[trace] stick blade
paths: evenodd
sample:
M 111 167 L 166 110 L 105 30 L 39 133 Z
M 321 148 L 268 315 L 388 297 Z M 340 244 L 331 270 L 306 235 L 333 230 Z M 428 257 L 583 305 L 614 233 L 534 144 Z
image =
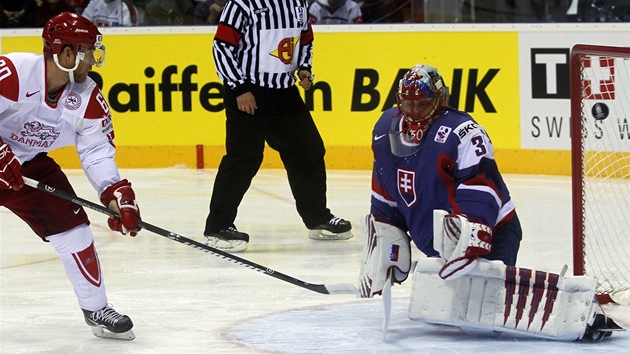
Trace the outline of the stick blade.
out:
M 328 292 L 328 294 L 353 294 L 359 296 L 360 296 L 360 292 L 359 292 L 358 288 L 353 285 L 345 283 L 340 283 L 342 284 L 329 284 L 325 285 L 325 287 Z

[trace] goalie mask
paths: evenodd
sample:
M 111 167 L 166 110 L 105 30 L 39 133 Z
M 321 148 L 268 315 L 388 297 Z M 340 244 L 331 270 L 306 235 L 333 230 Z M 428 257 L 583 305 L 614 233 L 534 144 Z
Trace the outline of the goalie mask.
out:
M 408 156 L 420 149 L 420 142 L 435 119 L 447 105 L 449 96 L 448 89 L 437 69 L 427 65 L 417 64 L 407 72 L 399 82 L 399 86 L 396 97 L 400 114 L 403 119 L 394 119 L 390 131 L 390 139 L 393 154 L 397 156 Z
M 78 67 L 80 61 L 85 61 L 87 64 L 102 67 L 105 60 L 105 48 L 102 44 L 102 35 L 96 26 L 90 21 L 84 17 L 74 13 L 64 12 L 51 18 L 44 27 L 42 34 L 44 49 L 43 51 L 45 56 L 52 57 L 59 68 L 70 73 L 71 82 L 73 78 L 72 72 Z M 59 64 L 58 56 L 66 46 L 71 46 L 76 56 L 75 64 L 73 68 L 65 68 Z

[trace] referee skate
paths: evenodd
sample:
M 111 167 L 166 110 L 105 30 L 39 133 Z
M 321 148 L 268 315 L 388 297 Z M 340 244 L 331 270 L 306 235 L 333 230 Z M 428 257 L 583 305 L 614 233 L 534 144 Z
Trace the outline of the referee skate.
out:
M 349 239 L 353 237 L 351 230 L 352 228 L 351 223 L 343 219 L 333 216 L 330 220 L 315 227 L 309 230 L 309 238 L 316 240 L 345 240 Z

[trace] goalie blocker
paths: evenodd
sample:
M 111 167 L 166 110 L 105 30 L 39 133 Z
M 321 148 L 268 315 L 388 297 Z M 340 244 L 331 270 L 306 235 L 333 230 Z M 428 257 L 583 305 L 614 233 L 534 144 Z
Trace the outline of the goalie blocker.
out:
M 364 298 L 372 298 L 373 296 L 382 294 L 387 282 L 397 283 L 401 283 L 407 279 L 411 266 L 411 261 L 410 238 L 404 231 L 392 225 L 375 220 L 374 215 L 370 214 L 363 219 L 363 229 L 366 234 L 366 242 L 364 245 L 362 255 L 362 263 L 359 276 L 359 286 L 360 296 Z

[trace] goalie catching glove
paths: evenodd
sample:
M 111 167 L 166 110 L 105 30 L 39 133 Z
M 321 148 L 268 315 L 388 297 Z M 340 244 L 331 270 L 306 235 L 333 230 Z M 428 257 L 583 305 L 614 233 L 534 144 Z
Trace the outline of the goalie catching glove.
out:
M 135 199 L 135 193 L 131 187 L 131 183 L 124 179 L 107 187 L 100 197 L 101 202 L 108 208 L 118 213 L 119 217 L 110 217 L 108 220 L 109 227 L 114 231 L 120 232 L 125 236 L 128 232 L 133 238 L 141 229 L 138 223 L 141 219 L 139 209 Z
M 443 279 L 454 279 L 466 274 L 476 266 L 478 257 L 490 253 L 492 237 L 492 229 L 488 226 L 481 223 L 471 222 L 465 215 L 455 214 L 449 214 L 445 211 L 441 210 L 434 210 L 434 248 L 446 262 L 439 272 L 439 276 Z
M 366 242 L 363 249 L 362 264 L 359 277 L 359 288 L 362 298 L 371 298 L 375 295 L 381 294 L 391 272 L 391 281 L 399 284 L 406 280 L 411 267 L 411 261 L 410 240 L 408 235 L 402 230 L 392 225 L 377 221 L 373 215 L 368 215 L 364 220 L 363 229 L 366 234 Z
M 24 183 L 21 171 L 21 165 L 19 159 L 14 154 L 10 146 L 3 142 L 0 137 L 0 188 L 18 190 L 23 187 Z

